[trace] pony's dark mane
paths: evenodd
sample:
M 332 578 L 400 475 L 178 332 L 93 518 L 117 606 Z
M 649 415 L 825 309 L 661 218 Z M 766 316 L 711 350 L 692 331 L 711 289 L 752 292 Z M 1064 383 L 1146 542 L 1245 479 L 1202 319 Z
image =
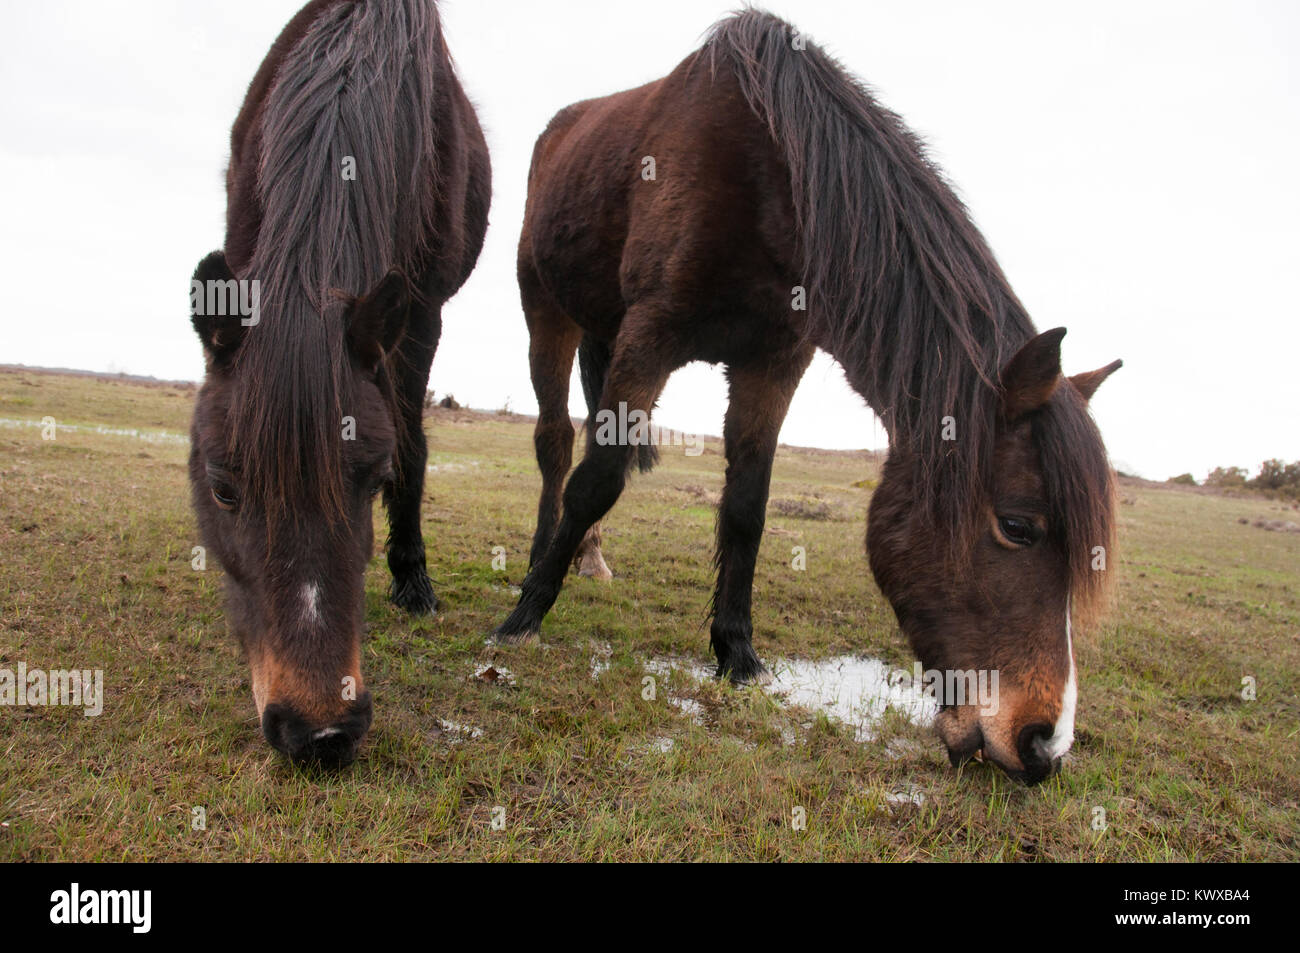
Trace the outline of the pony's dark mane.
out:
M 346 350 L 343 322 L 348 298 L 368 292 L 392 267 L 403 269 L 421 253 L 435 213 L 434 83 L 446 58 L 435 6 L 420 0 L 341 2 L 325 8 L 282 62 L 263 111 L 258 189 L 262 215 L 256 250 L 242 278 L 256 278 L 261 284 L 261 321 L 250 329 L 239 352 L 230 433 L 232 456 L 241 463 L 249 493 L 273 515 L 293 504 L 337 515 L 342 508 L 342 417 L 354 413 L 354 383 Z M 387 373 L 377 375 L 386 400 L 394 400 Z M 344 179 L 344 160 L 355 162 L 355 179 Z
M 935 526 L 950 526 L 954 561 L 961 566 L 985 516 L 981 509 L 990 492 L 1001 397 L 999 370 L 1036 331 L 962 202 L 928 158 L 921 140 L 834 59 L 810 41 L 795 48 L 795 29 L 775 16 L 748 7 L 714 25 L 701 52 L 712 68 L 733 68 L 750 108 L 766 123 L 789 168 L 812 336 L 843 365 L 849 381 L 883 419 L 893 451 L 908 459 L 922 517 Z M 1036 424 L 1045 475 L 1055 502 L 1069 508 L 1057 522 L 1071 563 L 1075 603 L 1088 603 L 1101 575 L 1087 570 L 1087 552 L 1111 541 L 1110 477 L 1104 449 L 1082 401 L 1065 386 Z M 943 440 L 945 416 L 954 417 L 957 440 Z

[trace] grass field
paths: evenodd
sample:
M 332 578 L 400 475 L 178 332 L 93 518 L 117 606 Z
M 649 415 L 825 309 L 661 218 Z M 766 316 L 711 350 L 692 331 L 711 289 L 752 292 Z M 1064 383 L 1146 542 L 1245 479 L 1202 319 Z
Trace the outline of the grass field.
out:
M 486 645 L 484 636 L 511 608 L 526 566 L 539 482 L 528 419 L 441 411 L 426 421 L 431 451 L 424 516 L 430 568 L 444 610 L 435 618 L 411 620 L 385 602 L 387 573 L 378 552 L 368 573 L 364 670 L 376 704 L 375 725 L 355 767 L 337 776 L 313 776 L 290 768 L 260 738 L 246 667 L 222 620 L 219 567 L 190 568 L 196 538 L 185 469 L 192 389 L 13 370 L 0 372 L 0 667 L 103 669 L 106 690 L 102 716 L 67 707 L 0 706 L 0 860 L 642 859 L 763 860 L 1300 860 L 1300 534 L 1259 530 L 1250 521 L 1279 516 L 1280 503 L 1125 483 L 1115 608 L 1104 625 L 1076 647 L 1081 681 L 1076 744 L 1061 775 L 1029 790 L 980 763 L 955 772 L 931 730 L 891 709 L 863 741 L 836 719 L 758 689 L 734 690 L 689 674 L 707 661 L 713 510 L 724 466 L 715 441 L 697 458 L 668 450 L 655 473 L 636 478 L 606 525 L 606 556 L 617 577 L 612 584 L 571 577 L 537 644 L 511 649 Z M 766 661 L 864 655 L 909 668 L 912 660 L 863 556 L 864 517 L 879 461 L 870 454 L 781 449 L 755 588 L 756 648 Z M 40 420 L 57 419 L 57 440 L 43 440 Z M 806 550 L 806 570 L 791 568 L 793 547 Z M 489 682 L 474 675 L 489 664 L 506 675 Z M 493 569 L 494 547 L 505 547 L 506 571 Z M 655 700 L 642 698 L 646 675 L 656 679 Z M 1245 676 L 1254 679 L 1256 699 L 1242 699 Z

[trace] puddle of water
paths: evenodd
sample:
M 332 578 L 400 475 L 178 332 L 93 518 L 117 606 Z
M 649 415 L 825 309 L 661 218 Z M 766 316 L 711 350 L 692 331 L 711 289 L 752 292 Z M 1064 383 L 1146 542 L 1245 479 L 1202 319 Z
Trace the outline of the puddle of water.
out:
M 864 743 L 876 740 L 880 721 L 889 709 L 897 710 L 916 725 L 929 726 L 937 713 L 937 704 L 908 678 L 891 684 L 892 667 L 876 659 L 854 656 L 840 656 L 824 660 L 780 659 L 771 666 L 774 677 L 763 689 L 786 703 L 825 713 L 831 718 L 852 728 L 856 742 Z M 673 671 L 682 671 L 698 682 L 713 675 L 713 666 L 692 659 L 679 657 L 656 657 L 645 662 L 645 670 L 662 678 Z M 695 700 L 670 697 L 669 701 L 694 718 L 703 711 Z M 789 744 L 797 743 L 793 730 L 785 729 L 782 742 Z
M 166 431 L 143 431 L 133 428 L 116 428 L 103 425 L 82 425 L 57 423 L 57 432 L 92 433 L 100 435 L 129 437 L 150 443 L 165 444 L 188 445 L 190 440 L 187 435 Z M 28 427 L 40 429 L 45 425 L 40 420 L 0 418 L 0 426 L 12 428 Z
M 700 682 L 714 674 L 715 667 L 691 658 L 676 656 L 653 657 L 644 663 L 645 670 L 651 674 L 661 677 L 667 677 L 672 671 L 682 671 L 691 677 L 694 681 Z
M 813 710 L 819 710 L 853 729 L 857 742 L 875 741 L 880 720 L 888 709 L 896 709 L 915 724 L 929 725 L 937 713 L 937 705 L 908 679 L 901 685 L 890 681 L 891 667 L 876 659 L 850 656 L 842 656 L 819 661 L 796 659 L 781 660 L 771 667 L 775 677 L 767 690 L 789 702 Z
M 432 474 L 449 474 L 464 473 L 479 466 L 480 461 L 471 461 L 467 463 L 456 463 L 452 462 L 428 465 L 426 471 Z
M 715 668 L 711 666 L 686 657 L 655 657 L 644 662 L 644 670 L 660 678 L 666 678 L 674 671 L 684 672 L 693 682 L 698 684 L 713 674 Z M 666 700 L 697 725 L 705 726 L 705 709 L 697 700 L 679 695 L 669 693 Z

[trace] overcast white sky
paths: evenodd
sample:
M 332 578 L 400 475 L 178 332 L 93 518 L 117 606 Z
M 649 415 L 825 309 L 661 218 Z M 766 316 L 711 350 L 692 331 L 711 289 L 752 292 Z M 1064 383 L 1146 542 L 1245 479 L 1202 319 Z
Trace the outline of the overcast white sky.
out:
M 1040 330 L 1064 324 L 1066 373 L 1126 360 L 1094 400 L 1094 410 L 1116 465 L 1159 479 L 1189 470 L 1199 478 L 1215 465 L 1257 466 L 1266 457 L 1300 458 L 1300 313 L 1296 289 L 1300 212 L 1300 5 L 1289 3 L 1094 3 L 771 1 L 766 3 L 836 55 L 921 133 L 967 202 Z M 228 132 L 252 75 L 299 0 L 3 2 L 6 42 L 0 65 L 0 269 L 5 299 L 0 325 L 0 361 L 199 379 L 202 353 L 188 323 L 187 281 L 198 258 L 222 243 Z M 441 9 L 454 57 L 487 133 L 494 167 L 494 196 L 487 245 L 474 276 L 448 307 L 430 386 L 473 406 L 535 412 L 513 266 L 532 142 L 553 114 L 568 103 L 641 84 L 668 73 L 733 4 L 720 0 L 449 0 Z M 883 447 L 883 434 L 833 362 L 821 354 L 803 382 L 781 436 L 786 443 L 843 448 Z M 690 432 L 719 433 L 726 400 L 721 369 L 696 364 L 673 377 L 657 415 L 663 424 Z M 580 389 L 573 387 L 572 407 L 583 413 Z

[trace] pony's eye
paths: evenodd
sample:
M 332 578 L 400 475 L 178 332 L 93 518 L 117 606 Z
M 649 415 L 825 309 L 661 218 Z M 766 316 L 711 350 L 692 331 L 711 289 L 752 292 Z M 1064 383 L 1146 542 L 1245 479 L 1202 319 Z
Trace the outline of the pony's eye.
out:
M 1030 520 L 1018 517 L 999 516 L 998 521 L 998 527 L 1001 534 L 1009 543 L 1018 546 L 1030 546 L 1038 540 L 1040 532 L 1037 526 Z
M 211 489 L 211 493 L 214 501 L 221 508 L 227 510 L 232 510 L 236 507 L 238 500 L 237 493 L 234 488 L 225 483 L 213 482 Z
M 393 479 L 393 471 L 390 469 L 381 476 L 373 480 L 368 489 L 368 494 L 371 499 L 375 498 L 387 483 Z

